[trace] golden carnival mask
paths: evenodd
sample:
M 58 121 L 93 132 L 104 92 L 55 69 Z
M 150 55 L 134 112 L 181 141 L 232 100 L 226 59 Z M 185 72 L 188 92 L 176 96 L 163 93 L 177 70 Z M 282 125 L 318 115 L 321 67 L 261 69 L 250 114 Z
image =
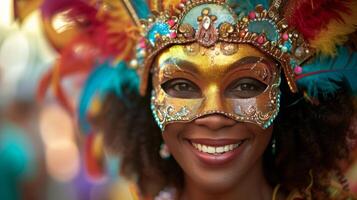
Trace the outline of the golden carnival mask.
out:
M 279 88 L 280 82 L 280 71 L 279 67 L 261 52 L 248 44 L 221 43 L 217 43 L 212 47 L 208 48 L 202 46 L 197 43 L 182 45 L 175 45 L 165 50 L 157 57 L 153 71 L 152 111 L 159 126 L 163 131 L 167 124 L 174 122 L 188 122 L 200 117 L 210 114 L 222 114 L 237 121 L 253 123 L 263 128 L 269 127 L 279 111 L 279 106 L 280 92 Z
M 300 73 L 300 65 L 313 54 L 313 50 L 293 28 L 288 26 L 286 20 L 278 14 L 282 1 L 274 0 L 270 8 L 266 9 L 262 5 L 258 5 L 255 11 L 251 11 L 248 15 L 236 14 L 225 0 L 190 0 L 180 4 L 180 12 L 173 13 L 168 11 L 156 12 L 146 20 L 141 21 L 143 32 L 142 37 L 138 42 L 135 59 L 131 61 L 131 66 L 136 69 L 140 78 L 140 94 L 145 95 L 150 74 L 151 72 L 153 77 L 152 108 L 155 118 L 162 131 L 168 123 L 181 121 L 186 122 L 208 114 L 219 113 L 241 122 L 248 122 L 256 124 L 263 128 L 269 127 L 279 111 L 280 89 L 280 71 L 283 71 L 288 84 L 292 92 L 297 92 L 297 87 L 295 81 L 295 73 Z M 181 81 L 185 83 L 176 84 Z

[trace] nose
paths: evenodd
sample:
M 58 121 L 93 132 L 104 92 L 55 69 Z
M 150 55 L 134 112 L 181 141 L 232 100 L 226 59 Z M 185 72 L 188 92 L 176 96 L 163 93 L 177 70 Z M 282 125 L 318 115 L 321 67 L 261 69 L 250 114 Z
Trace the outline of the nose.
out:
M 199 118 L 194 121 L 195 124 L 201 126 L 206 127 L 212 130 L 218 130 L 223 128 L 230 127 L 236 124 L 236 121 L 223 115 L 219 114 L 209 114 L 211 115 L 204 116 Z

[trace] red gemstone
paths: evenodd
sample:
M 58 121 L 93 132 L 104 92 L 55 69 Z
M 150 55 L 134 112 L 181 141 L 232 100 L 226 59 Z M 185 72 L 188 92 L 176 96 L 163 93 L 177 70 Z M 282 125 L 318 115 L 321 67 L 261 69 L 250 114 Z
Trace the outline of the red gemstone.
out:
M 175 21 L 171 19 L 166 22 L 169 24 L 170 28 L 171 27 L 175 25 Z
M 177 36 L 178 35 L 174 32 L 171 32 L 170 34 L 170 38 L 176 38 Z
M 263 36 L 259 36 L 256 41 L 258 42 L 256 43 L 263 44 L 265 41 L 265 37 Z
M 302 73 L 302 67 L 300 66 L 296 66 L 294 69 L 295 74 L 299 75 L 300 74 Z
M 285 32 L 282 36 L 283 40 L 286 41 L 289 39 L 289 35 L 286 33 Z
M 251 11 L 248 16 L 249 16 L 249 19 L 255 19 L 256 17 L 256 13 L 253 11 Z

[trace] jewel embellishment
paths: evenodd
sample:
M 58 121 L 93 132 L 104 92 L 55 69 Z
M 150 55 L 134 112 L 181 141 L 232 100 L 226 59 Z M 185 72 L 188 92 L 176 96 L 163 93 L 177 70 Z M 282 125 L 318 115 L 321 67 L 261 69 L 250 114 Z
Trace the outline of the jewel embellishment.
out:
M 182 0 L 175 12 L 171 13 L 170 11 L 156 12 L 146 20 L 141 21 L 144 30 L 143 37 L 145 41 L 144 43 L 140 41 L 136 52 L 136 61 L 132 63 L 132 67 L 138 70 L 139 77 L 143 80 L 140 86 L 140 93 L 144 94 L 146 90 L 150 69 L 156 55 L 164 49 L 175 44 L 186 44 L 195 42 L 201 46 L 207 48 L 211 47 L 219 41 L 229 43 L 243 43 L 252 45 L 278 61 L 283 69 L 288 85 L 293 92 L 297 92 L 297 86 L 295 81 L 295 77 L 300 70 L 294 71 L 295 67 L 306 61 L 310 57 L 314 54 L 314 50 L 305 40 L 293 27 L 289 27 L 285 18 L 279 15 L 279 11 L 281 8 L 281 0 L 274 0 L 271 8 L 266 8 L 262 5 L 257 5 L 255 9 L 247 13 L 243 12 L 237 13 L 233 10 L 225 0 Z
M 209 16 L 210 12 L 209 8 L 202 9 L 201 16 L 199 16 L 197 20 L 199 24 L 199 26 L 198 30 L 196 34 L 196 38 L 199 43 L 204 46 L 207 47 L 214 45 L 217 42 L 218 38 L 218 31 L 215 26 L 214 23 L 217 19 L 218 18 L 214 15 L 210 15 Z

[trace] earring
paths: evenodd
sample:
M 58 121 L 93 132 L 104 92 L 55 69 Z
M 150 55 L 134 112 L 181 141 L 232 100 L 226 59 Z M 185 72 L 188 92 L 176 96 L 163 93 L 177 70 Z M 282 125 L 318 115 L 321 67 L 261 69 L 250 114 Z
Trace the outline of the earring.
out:
M 160 147 L 160 149 L 159 153 L 161 158 L 163 159 L 167 159 L 171 157 L 171 155 L 167 146 L 165 143 L 162 143 Z
M 273 137 L 271 147 L 272 151 L 272 155 L 275 155 L 276 153 L 276 139 L 274 138 Z

